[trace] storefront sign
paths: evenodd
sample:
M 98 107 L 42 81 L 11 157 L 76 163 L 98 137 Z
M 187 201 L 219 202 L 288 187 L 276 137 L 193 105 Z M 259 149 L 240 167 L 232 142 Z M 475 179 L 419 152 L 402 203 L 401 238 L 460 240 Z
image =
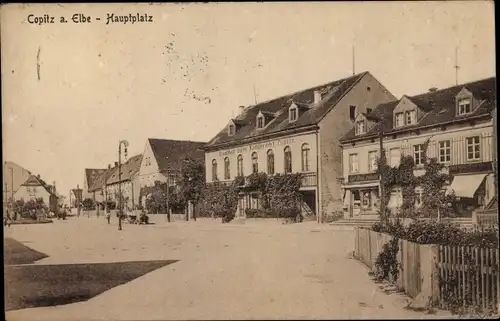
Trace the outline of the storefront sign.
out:
M 454 165 L 450 165 L 449 168 L 449 173 L 452 174 L 468 173 L 487 172 L 492 172 L 493 170 L 492 163 L 490 162 L 481 162 L 479 163 L 462 164 Z
M 369 173 L 365 174 L 361 174 L 349 175 L 348 178 L 348 182 L 350 183 L 359 182 L 370 181 L 374 181 L 379 180 L 379 174 L 375 173 Z
M 294 138 L 288 138 L 284 139 L 281 139 L 273 141 L 262 143 L 253 144 L 249 146 L 247 146 L 226 150 L 218 152 L 220 156 L 224 156 L 238 154 L 249 153 L 258 150 L 266 149 L 270 149 L 274 148 L 278 146 L 284 146 L 293 144 L 294 140 Z

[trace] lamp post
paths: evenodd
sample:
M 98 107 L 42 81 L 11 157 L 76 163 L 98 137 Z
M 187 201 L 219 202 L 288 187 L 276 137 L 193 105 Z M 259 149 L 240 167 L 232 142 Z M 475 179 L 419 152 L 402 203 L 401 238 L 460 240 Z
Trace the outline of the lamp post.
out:
M 127 148 L 129 144 L 128 141 L 124 140 L 120 140 L 119 144 L 119 148 L 118 153 L 119 151 L 118 170 L 118 180 L 119 198 L 118 221 L 119 225 L 118 226 L 118 230 L 122 230 L 122 219 L 123 213 L 122 204 L 121 183 L 121 153 L 122 143 L 124 147 L 124 154 L 126 158 L 127 156 Z

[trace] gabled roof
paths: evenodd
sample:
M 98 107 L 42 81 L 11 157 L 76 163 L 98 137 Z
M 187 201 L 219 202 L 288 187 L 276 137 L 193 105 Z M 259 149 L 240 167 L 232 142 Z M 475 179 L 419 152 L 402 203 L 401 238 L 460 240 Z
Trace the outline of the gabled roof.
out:
M 225 144 L 235 143 L 243 139 L 270 135 L 281 131 L 314 125 L 318 123 L 362 77 L 369 73 L 365 72 L 363 73 L 290 94 L 268 101 L 247 107 L 237 119 L 242 125 L 234 135 L 229 136 L 226 128 L 222 129 L 218 134 L 205 145 L 206 150 L 220 145 Z M 263 129 L 257 129 L 255 124 L 257 115 L 260 111 L 275 114 L 276 118 Z M 293 101 L 300 108 L 312 106 L 312 107 L 304 111 L 296 121 L 291 123 L 288 120 L 288 109 Z M 318 104 L 314 104 L 314 91 L 320 91 L 324 93 L 322 100 Z
M 139 154 L 132 157 L 122 164 L 121 169 L 121 182 L 129 180 L 139 171 L 142 160 L 142 154 Z M 112 170 L 111 174 L 107 182 L 108 185 L 120 182 L 119 181 L 119 177 L 118 166 L 115 166 Z
M 107 171 L 107 169 L 85 169 L 85 175 L 87 183 L 87 187 L 90 192 L 90 187 L 94 184 L 95 180 L 99 178 L 103 173 Z
M 185 141 L 177 140 L 157 139 L 149 138 L 149 142 L 160 171 L 170 170 L 171 171 L 180 171 L 182 168 L 183 162 L 186 158 L 190 158 L 194 160 L 204 160 L 204 151 L 200 149 L 207 143 L 203 142 Z
M 93 192 L 99 190 L 101 190 L 104 186 L 106 181 L 108 181 L 112 174 L 115 169 L 115 167 L 111 168 L 104 170 L 104 172 L 96 178 L 91 186 L 90 185 L 89 192 Z
M 21 186 L 23 186 L 32 187 L 30 186 L 36 187 L 40 186 L 44 188 L 49 194 L 54 195 L 55 195 L 52 191 L 52 186 L 47 184 L 47 183 L 40 178 L 34 175 L 30 175 L 28 178 Z
M 383 119 L 383 124 L 384 134 L 389 134 L 411 130 L 448 123 L 455 121 L 465 120 L 472 117 L 491 116 L 491 112 L 496 106 L 496 77 L 489 78 L 455 86 L 432 92 L 425 93 L 414 96 L 403 96 L 414 102 L 422 111 L 427 111 L 417 124 L 395 129 L 393 126 L 393 112 L 400 100 L 378 105 L 368 116 L 377 116 Z M 455 98 L 462 88 L 467 88 L 478 101 L 479 105 L 472 113 L 465 116 L 456 116 L 456 103 Z M 340 139 L 341 142 L 347 142 L 356 139 L 362 139 L 366 137 L 371 137 L 378 134 L 380 125 L 378 123 L 365 134 L 356 136 L 354 127 Z
M 81 189 L 73 189 L 70 191 L 74 194 L 77 199 L 82 199 L 82 194 L 83 190 Z

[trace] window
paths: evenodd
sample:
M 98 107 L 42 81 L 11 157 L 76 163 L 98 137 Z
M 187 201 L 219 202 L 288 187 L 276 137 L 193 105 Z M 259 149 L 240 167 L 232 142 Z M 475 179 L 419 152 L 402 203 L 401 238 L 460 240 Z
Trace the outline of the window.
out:
M 36 194 L 37 190 L 36 187 L 32 187 L 32 193 L 35 194 Z
M 416 208 L 420 208 L 422 205 L 422 196 L 423 192 L 421 188 L 416 188 L 415 191 L 415 206 Z
M 395 118 L 395 127 L 399 127 L 404 126 L 404 122 L 403 113 L 396 113 Z
M 467 159 L 468 161 L 475 160 L 479 160 L 480 158 L 480 141 L 479 136 L 475 136 L 473 137 L 469 137 L 466 139 L 467 151 Z
M 350 154 L 349 157 L 349 172 L 351 173 L 355 173 L 359 172 L 358 159 L 358 154 Z
M 423 160 L 424 154 L 424 146 L 421 144 L 417 145 L 414 145 L 414 155 L 415 165 L 422 165 L 424 162 L 424 158 Z
M 415 111 L 406 111 L 406 125 L 411 125 L 416 123 L 415 116 Z
M 286 146 L 284 150 L 284 167 L 285 173 L 291 173 L 292 171 L 292 159 L 291 148 L 288 146 Z
M 29 187 L 26 188 L 27 193 L 31 193 L 31 188 Z
M 390 163 L 389 165 L 393 167 L 398 166 L 399 166 L 400 159 L 401 157 L 401 153 L 399 148 L 392 148 L 394 149 L 390 149 Z
M 212 181 L 216 181 L 217 179 L 217 161 L 214 159 L 212 162 Z
M 369 165 L 368 163 L 369 169 L 369 171 L 373 171 L 377 170 L 377 151 L 372 151 L 368 153 L 368 157 Z
M 243 157 L 240 153 L 237 158 L 237 174 L 238 176 L 242 176 L 244 175 L 243 168 Z
M 229 125 L 228 133 L 230 137 L 231 136 L 235 134 L 235 125 L 234 126 L 233 124 Z
M 309 156 L 310 148 L 308 144 L 306 143 L 302 145 L 302 150 L 301 148 L 302 154 L 302 171 L 305 172 L 309 171 L 310 170 L 309 161 Z
M 230 162 L 228 157 L 227 156 L 224 160 L 224 179 L 226 179 L 226 180 L 231 178 L 230 175 Z
M 352 105 L 350 107 L 350 118 L 353 122 L 355 120 L 356 116 L 356 106 Z
M 268 150 L 267 153 L 267 172 L 269 175 L 273 175 L 274 173 L 274 153 L 272 150 Z
M 356 134 L 361 134 L 365 133 L 365 122 L 364 120 L 362 121 L 358 121 L 356 125 Z
M 293 122 L 297 120 L 297 108 L 293 107 L 295 108 L 290 108 L 289 113 L 290 113 L 289 116 L 290 122 Z
M 451 144 L 449 140 L 445 140 L 447 141 L 440 141 L 439 144 L 439 162 L 444 163 L 450 162 L 451 160 Z
M 260 117 L 257 117 L 257 128 L 260 129 L 264 127 L 264 118 L 262 116 L 258 116 Z
M 367 108 L 366 111 L 367 114 L 369 114 L 373 111 L 372 110 L 371 108 Z
M 468 98 L 464 99 L 459 100 L 458 105 L 458 114 L 461 115 L 466 114 L 471 112 L 471 100 Z
M 251 156 L 252 162 L 252 172 L 254 173 L 258 173 L 258 156 L 257 152 L 253 152 Z

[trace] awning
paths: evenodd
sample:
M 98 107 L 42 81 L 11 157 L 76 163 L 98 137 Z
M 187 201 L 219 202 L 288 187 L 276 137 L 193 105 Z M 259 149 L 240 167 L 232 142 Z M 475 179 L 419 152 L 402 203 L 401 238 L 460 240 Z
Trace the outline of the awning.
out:
M 473 198 L 475 193 L 483 181 L 487 174 L 471 174 L 469 175 L 456 175 L 453 180 L 451 185 L 449 187 L 448 191 L 454 191 L 456 197 L 460 197 Z

